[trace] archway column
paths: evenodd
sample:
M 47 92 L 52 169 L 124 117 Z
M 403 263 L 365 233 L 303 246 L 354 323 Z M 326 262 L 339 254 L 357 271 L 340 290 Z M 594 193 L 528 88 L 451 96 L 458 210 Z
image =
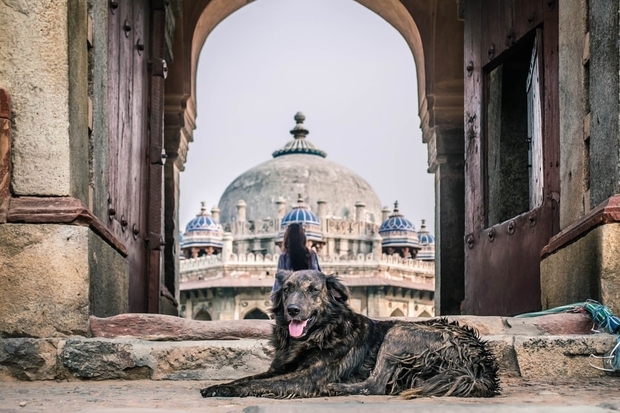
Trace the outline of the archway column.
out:
M 435 315 L 461 314 L 461 303 L 464 298 L 464 169 L 463 126 L 457 127 L 433 128 L 432 135 L 429 139 L 429 171 L 435 173 L 435 237 L 436 241 L 435 254 Z

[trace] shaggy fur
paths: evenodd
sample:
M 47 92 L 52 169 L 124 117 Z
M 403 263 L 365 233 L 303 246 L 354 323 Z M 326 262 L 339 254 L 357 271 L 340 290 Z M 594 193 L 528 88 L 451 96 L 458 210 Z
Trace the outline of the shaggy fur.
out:
M 409 322 L 394 320 L 372 320 L 351 310 L 348 305 L 349 291 L 337 278 L 312 270 L 293 272 L 280 272 L 276 275 L 283 287 L 274 294 L 272 311 L 276 321 L 271 342 L 275 350 L 274 360 L 267 372 L 228 383 L 211 386 L 201 390 L 202 397 L 231 396 L 258 396 L 279 398 L 366 394 L 380 395 L 397 394 L 407 398 L 427 396 L 489 397 L 499 394 L 498 366 L 486 343 L 480 340 L 476 330 L 442 318 L 419 322 Z

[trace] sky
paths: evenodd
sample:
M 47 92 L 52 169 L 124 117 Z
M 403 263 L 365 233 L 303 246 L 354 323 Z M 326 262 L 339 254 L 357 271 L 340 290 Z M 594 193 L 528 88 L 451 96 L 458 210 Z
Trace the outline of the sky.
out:
M 289 132 L 295 124 L 292 116 L 300 110 L 306 115 L 305 125 L 310 132 L 307 139 L 328 154 L 327 159 L 347 167 L 365 179 L 376 192 L 383 205 L 392 206 L 397 199 L 400 211 L 419 228 L 421 218 L 426 220 L 432 233 L 434 218 L 434 176 L 427 172 L 427 146 L 423 144 L 418 113 L 417 81 L 413 56 L 403 37 L 381 17 L 352 0 L 256 0 L 229 16 L 214 29 L 207 39 L 200 56 L 197 77 L 197 127 L 194 133 L 194 142 L 190 143 L 186 168 L 181 174 L 180 220 L 182 228 L 200 211 L 200 201 L 206 201 L 209 210 L 217 203 L 228 185 L 243 172 L 271 158 L 271 153 L 293 138 Z

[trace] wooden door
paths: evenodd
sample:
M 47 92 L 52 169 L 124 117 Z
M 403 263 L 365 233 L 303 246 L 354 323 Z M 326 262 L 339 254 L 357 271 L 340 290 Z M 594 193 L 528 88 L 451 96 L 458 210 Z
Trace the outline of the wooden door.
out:
M 155 217 L 162 212 L 161 198 L 153 195 L 161 192 L 162 184 L 153 170 L 162 161 L 160 149 L 157 159 L 153 160 L 153 147 L 161 136 L 162 128 L 158 125 L 152 125 L 153 120 L 161 116 L 153 111 L 162 111 L 160 105 L 153 106 L 154 95 L 163 90 L 163 84 L 153 80 L 153 61 L 159 58 L 159 51 L 153 41 L 160 41 L 164 34 L 153 31 L 154 26 L 161 32 L 164 27 L 153 19 L 157 3 L 147 0 L 122 0 L 109 3 L 108 64 L 108 95 L 109 123 L 108 127 L 109 193 L 108 202 L 111 213 L 108 226 L 115 236 L 125 244 L 129 253 L 129 308 L 131 312 L 158 312 L 160 263 L 153 260 L 159 260 L 159 253 L 154 258 L 151 251 L 160 249 L 158 235 L 162 232 L 156 228 L 162 222 Z M 156 68 L 161 67 L 160 59 L 155 61 Z M 155 96 L 158 102 L 161 96 Z
M 466 7 L 465 39 L 466 77 L 465 91 L 466 165 L 465 313 L 481 315 L 511 315 L 540 309 L 540 252 L 552 236 L 559 231 L 559 149 L 557 27 L 557 5 L 553 2 L 534 0 L 515 2 L 497 2 L 493 0 L 469 0 Z

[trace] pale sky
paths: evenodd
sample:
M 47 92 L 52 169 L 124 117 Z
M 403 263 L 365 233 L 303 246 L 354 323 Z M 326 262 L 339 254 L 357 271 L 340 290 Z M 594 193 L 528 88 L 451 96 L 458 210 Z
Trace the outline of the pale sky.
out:
M 419 228 L 421 219 L 425 218 L 430 231 L 434 234 L 434 176 L 427 173 L 427 147 L 422 142 L 418 112 L 417 81 L 412 53 L 401 35 L 379 16 L 352 0 L 256 0 L 233 14 L 216 27 L 207 39 L 199 60 L 197 87 L 197 127 L 190 147 L 185 171 L 181 175 L 180 222 L 183 228 L 199 211 L 201 201 L 206 201 L 209 210 L 216 205 L 227 186 L 240 174 L 271 158 L 271 153 L 293 138 L 289 133 L 295 123 L 292 116 L 299 110 L 306 115 L 305 126 L 311 131 L 307 139 L 328 154 L 327 159 L 347 167 L 365 179 L 376 192 L 382 204 L 392 207 L 395 200 L 399 200 L 399 210 Z

